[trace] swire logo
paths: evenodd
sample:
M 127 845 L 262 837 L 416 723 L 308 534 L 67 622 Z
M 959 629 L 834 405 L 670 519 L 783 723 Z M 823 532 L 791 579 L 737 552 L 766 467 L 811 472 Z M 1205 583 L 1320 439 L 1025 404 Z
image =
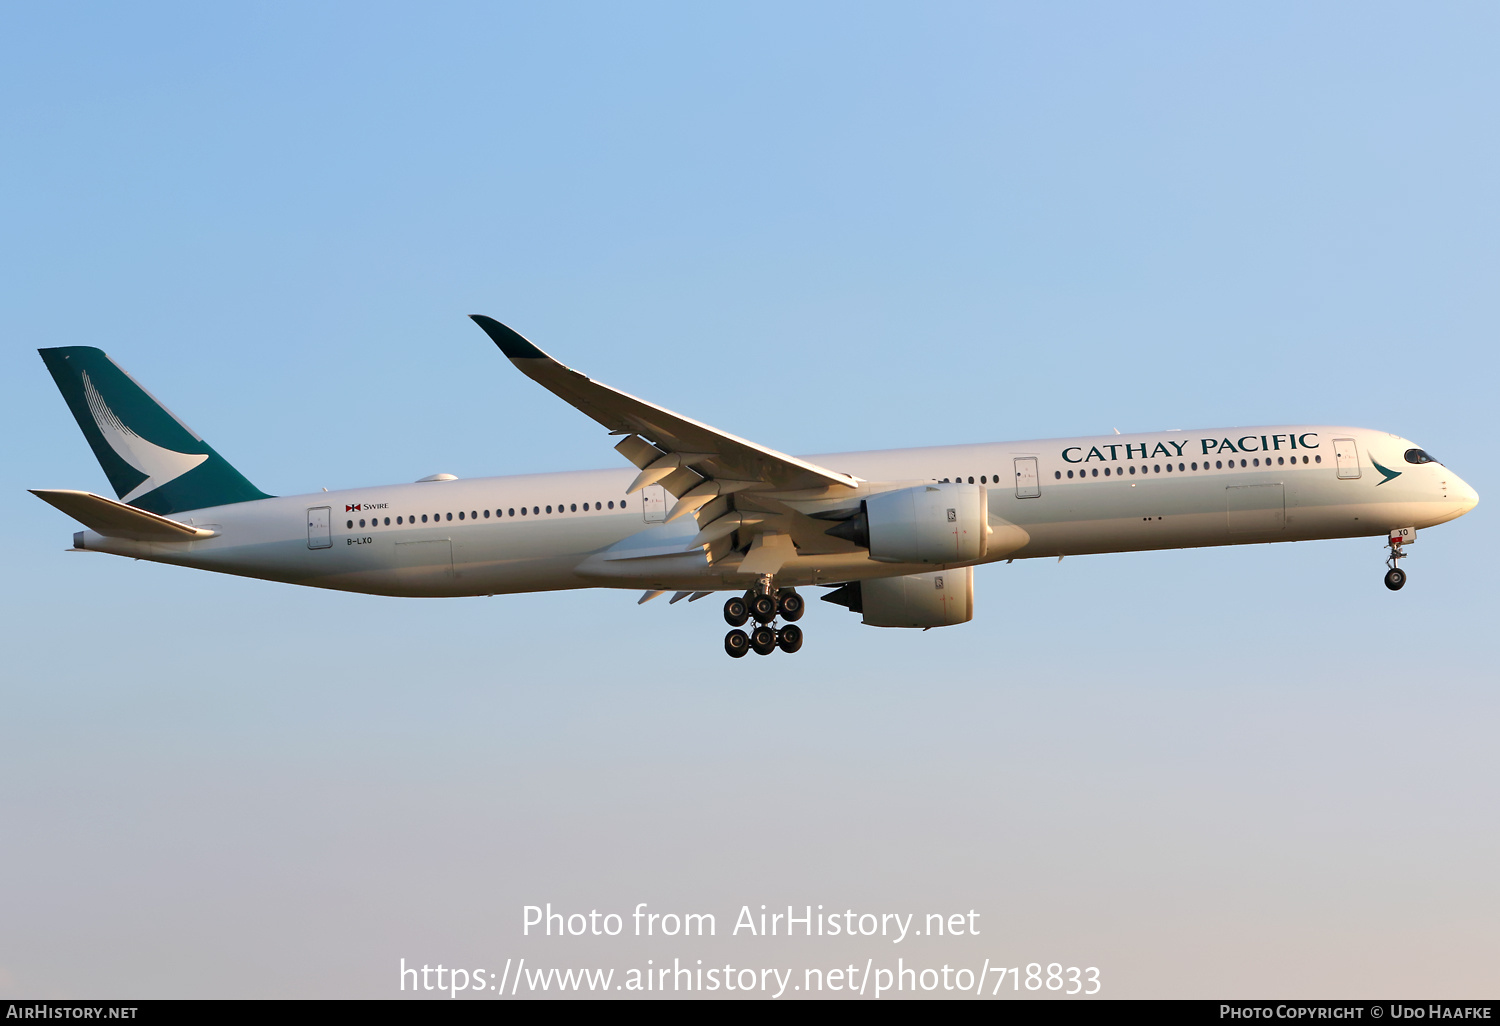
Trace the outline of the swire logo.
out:
M 346 504 L 345 511 L 346 513 L 353 512 L 358 512 L 362 508 L 360 504 Z

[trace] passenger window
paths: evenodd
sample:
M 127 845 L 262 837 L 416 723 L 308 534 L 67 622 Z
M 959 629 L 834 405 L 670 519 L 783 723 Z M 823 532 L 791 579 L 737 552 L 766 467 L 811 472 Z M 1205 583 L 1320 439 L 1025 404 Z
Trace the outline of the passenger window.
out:
M 972 484 L 975 483 L 974 477 L 972 475 L 968 477 L 968 483 Z
M 615 505 L 614 501 L 610 501 L 608 504 L 608 508 L 612 510 L 613 509 Z
M 1321 464 L 1321 454 L 1315 456 L 1315 462 Z M 1304 457 L 1304 461 L 1307 459 Z
M 987 479 L 986 475 L 980 475 L 980 484 L 987 484 Z
M 1092 470 L 1092 477 L 1099 477 L 1099 471 L 1097 467 Z
M 461 521 L 465 519 L 465 515 L 463 511 L 459 511 L 458 517 Z
M 508 512 L 508 516 L 515 517 L 515 508 L 509 508 L 507 512 Z
M 384 521 L 384 526 L 389 526 L 390 524 L 390 517 L 385 517 L 383 523 Z
M 619 504 L 621 509 L 626 508 L 626 502 L 625 500 L 621 500 Z
M 1215 461 L 1216 469 L 1222 469 L 1223 467 L 1222 461 Z
M 421 523 L 428 523 L 428 515 L 424 514 L 421 517 Z
M 525 517 L 523 516 L 529 515 L 527 514 L 527 510 L 524 506 L 521 509 L 521 516 Z
M 1136 466 L 1132 465 L 1129 468 L 1129 473 L 1134 476 L 1137 472 Z
M 1107 467 L 1104 470 L 1104 475 L 1107 477 L 1111 476 L 1111 468 Z
M 346 529 L 352 529 L 354 525 L 352 520 L 348 520 L 346 524 Z
M 1067 472 L 1067 477 L 1071 480 L 1074 476 L 1074 471 L 1070 469 Z
M 570 505 L 570 512 L 577 512 L 577 507 L 576 503 Z
M 449 522 L 453 520 L 453 515 L 451 511 L 446 514 L 446 518 Z
M 470 519 L 477 519 L 478 515 L 477 511 L 470 511 Z
M 1055 479 L 1061 480 L 1062 476 L 1062 471 L 1055 471 Z

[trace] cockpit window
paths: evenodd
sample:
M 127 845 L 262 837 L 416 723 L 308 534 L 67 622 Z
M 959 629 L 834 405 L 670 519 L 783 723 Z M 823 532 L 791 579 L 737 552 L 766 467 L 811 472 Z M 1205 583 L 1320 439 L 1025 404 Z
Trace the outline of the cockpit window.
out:
M 1409 463 L 1414 464 L 1439 463 L 1423 450 L 1418 448 L 1414 448 L 1405 451 L 1405 460 Z

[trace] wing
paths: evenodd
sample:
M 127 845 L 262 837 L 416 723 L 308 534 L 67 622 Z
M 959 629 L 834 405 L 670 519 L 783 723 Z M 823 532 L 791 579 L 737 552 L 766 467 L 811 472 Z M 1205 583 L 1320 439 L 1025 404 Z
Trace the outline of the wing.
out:
M 692 513 L 701 529 L 691 545 L 706 546 L 713 562 L 750 547 L 759 551 L 772 541 L 771 550 L 746 562 L 748 569 L 774 564 L 769 571 L 746 569 L 747 573 L 772 572 L 793 554 L 793 544 L 761 537 L 770 534 L 795 535 L 796 546 L 827 544 L 822 525 L 812 523 L 779 500 L 784 497 L 825 497 L 859 489 L 861 483 L 853 477 L 753 443 L 609 387 L 559 363 L 511 328 L 483 314 L 471 316 L 519 370 L 623 439 L 615 448 L 642 471 L 629 488 L 630 493 L 657 482 L 679 499 L 667 516 L 668 522 Z
M 513 330 L 486 315 L 472 317 L 520 371 L 616 434 L 633 435 L 649 442 L 664 455 L 679 457 L 672 469 L 691 466 L 703 477 L 723 481 L 745 482 L 763 490 L 788 491 L 825 488 L 833 484 L 855 489 L 856 479 L 753 443 L 604 385 L 556 361 Z

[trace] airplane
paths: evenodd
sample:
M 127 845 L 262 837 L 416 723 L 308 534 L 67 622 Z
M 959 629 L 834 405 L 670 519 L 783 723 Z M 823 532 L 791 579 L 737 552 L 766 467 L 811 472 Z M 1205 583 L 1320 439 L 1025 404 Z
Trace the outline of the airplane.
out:
M 1407 575 L 1398 565 L 1418 531 L 1458 518 L 1478 504 L 1476 491 L 1410 440 L 1383 431 L 1313 424 L 1182 430 L 802 456 L 786 455 L 618 391 L 556 361 L 512 329 L 486 315 L 472 319 L 521 372 L 606 428 L 629 468 L 466 479 L 438 473 L 413 483 L 274 497 L 258 489 L 97 347 L 49 348 L 38 350 L 115 491 L 116 499 L 80 490 L 34 489 L 33 493 L 84 525 L 72 547 L 296 585 L 391 596 L 472 596 L 588 588 L 642 589 L 641 603 L 673 590 L 672 602 L 726 592 L 724 650 L 735 658 L 802 648 L 803 587 L 828 586 L 821 598 L 858 614 L 867 626 L 931 629 L 968 622 L 974 615 L 973 567 L 998 561 L 1086 554 L 1368 536 L 1385 540 L 1387 589 L 1402 589 Z

